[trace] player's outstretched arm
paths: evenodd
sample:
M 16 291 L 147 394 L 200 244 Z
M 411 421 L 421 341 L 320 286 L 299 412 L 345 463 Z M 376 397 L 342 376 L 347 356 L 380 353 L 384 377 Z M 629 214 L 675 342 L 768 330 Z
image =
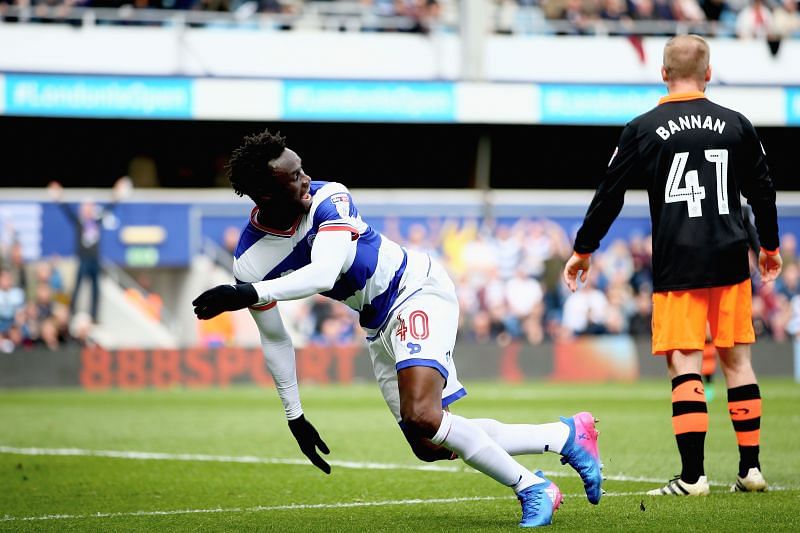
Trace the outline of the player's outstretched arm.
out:
M 350 250 L 357 245 L 351 238 L 351 231 L 319 231 L 314 239 L 311 251 L 311 263 L 279 278 L 256 282 L 254 286 L 258 294 L 259 303 L 267 303 L 275 301 L 295 300 L 330 290 L 333 286 L 342 272 Z
M 563 274 L 564 280 L 567 285 L 572 292 L 575 292 L 577 288 L 577 281 L 579 273 L 581 282 L 585 283 L 587 279 L 590 266 L 590 255 L 583 255 L 573 254 L 567 262 L 565 266 Z
M 259 298 L 256 290 L 251 283 L 242 283 L 233 285 L 229 284 L 217 286 L 204 292 L 191 302 L 194 307 L 194 312 L 199 319 L 204 320 L 212 318 L 226 311 L 233 311 L 246 308 L 256 304 Z
M 259 329 L 263 353 L 285 411 L 289 427 L 301 450 L 315 466 L 327 474 L 331 472 L 331 466 L 319 456 L 318 449 L 325 455 L 331 452 L 312 424 L 305 419 L 301 404 L 296 374 L 295 351 L 290 337 L 285 328 L 277 307 L 264 310 L 250 310 Z
M 768 251 L 762 248 L 759 254 L 759 270 L 763 282 L 768 283 L 776 280 L 780 274 L 782 269 L 782 259 L 778 251 Z

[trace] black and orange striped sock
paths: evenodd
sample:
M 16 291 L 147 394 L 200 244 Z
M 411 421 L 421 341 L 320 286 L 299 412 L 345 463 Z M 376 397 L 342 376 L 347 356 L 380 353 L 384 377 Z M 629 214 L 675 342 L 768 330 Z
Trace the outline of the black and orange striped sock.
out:
M 672 423 L 682 463 L 681 479 L 687 483 L 696 483 L 701 475 L 704 475 L 704 442 L 708 427 L 708 417 L 706 400 L 700 374 L 683 374 L 672 379 Z
M 745 477 L 750 468 L 760 468 L 759 460 L 760 428 L 762 409 L 760 390 L 758 384 L 750 384 L 728 389 L 728 408 L 735 432 L 740 453 L 739 472 L 739 477 Z

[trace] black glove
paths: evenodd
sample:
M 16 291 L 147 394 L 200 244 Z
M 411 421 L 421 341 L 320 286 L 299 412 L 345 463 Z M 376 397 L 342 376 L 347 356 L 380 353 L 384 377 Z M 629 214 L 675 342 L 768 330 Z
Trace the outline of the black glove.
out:
M 209 319 L 227 311 L 233 311 L 245 308 L 253 305 L 257 303 L 259 298 L 256 290 L 251 283 L 243 283 L 245 284 L 227 285 L 220 285 L 204 292 L 193 301 L 194 312 L 199 319 Z
M 302 452 L 309 458 L 312 463 L 326 474 L 330 474 L 331 468 L 329 464 L 319 456 L 316 450 L 317 446 L 323 454 L 329 454 L 330 450 L 320 437 L 314 426 L 301 415 L 299 418 L 288 421 L 289 428 L 297 441 Z

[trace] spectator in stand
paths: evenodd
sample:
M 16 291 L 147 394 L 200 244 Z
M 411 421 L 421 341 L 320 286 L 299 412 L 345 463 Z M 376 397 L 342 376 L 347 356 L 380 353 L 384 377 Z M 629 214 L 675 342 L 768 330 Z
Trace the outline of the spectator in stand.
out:
M 25 270 L 22 246 L 17 237 L 15 229 L 9 224 L 7 229 L 8 241 L 4 238 L 0 241 L 0 267 L 9 270 L 12 276 L 12 283 L 27 292 L 28 287 L 26 270 Z
M 3 268 L 0 272 L 0 351 L 7 353 L 13 351 L 15 343 L 13 339 L 18 333 L 18 329 L 15 323 L 18 311 L 23 308 L 25 301 L 24 291 L 19 287 L 13 285 L 13 279 L 10 271 Z
M 770 30 L 772 23 L 772 15 L 768 6 L 761 0 L 752 0 L 751 4 L 740 11 L 736 19 L 736 32 L 738 37 L 743 39 L 756 38 L 766 38 Z
M 697 0 L 673 0 L 673 5 L 672 9 L 675 19 L 682 22 L 695 23 L 699 23 L 705 21 L 705 13 L 697 2 Z
M 610 27 L 611 31 L 609 32 L 611 35 L 628 33 L 622 29 L 625 28 L 630 29 L 630 24 L 631 18 L 628 12 L 627 6 L 624 0 L 603 0 L 602 7 L 599 14 L 603 21 L 613 23 Z
M 635 307 L 633 312 L 628 321 L 628 333 L 633 336 L 650 338 L 652 333 L 651 329 L 652 321 L 652 293 L 649 287 L 643 287 L 635 297 L 634 302 Z
M 707 20 L 715 22 L 719 21 L 722 15 L 728 8 L 726 0 L 702 0 L 701 7 Z
M 572 30 L 570 33 L 585 35 L 594 33 L 594 25 L 597 19 L 596 11 L 588 9 L 583 0 L 567 0 L 559 17 L 566 20 L 570 23 Z
M 789 263 L 784 269 L 782 277 L 777 280 L 775 290 L 790 300 L 795 296 L 800 295 L 800 270 L 796 263 Z
M 673 11 L 672 0 L 654 0 L 654 12 L 657 19 L 661 20 L 670 21 L 675 20 L 675 15 Z
M 608 249 L 603 255 L 603 259 L 601 272 L 606 279 L 611 279 L 620 276 L 626 282 L 631 279 L 634 271 L 634 261 L 629 249 L 628 245 L 623 239 L 616 239 L 611 244 Z
M 795 235 L 791 233 L 787 233 L 781 237 L 782 241 L 782 253 L 786 254 L 786 259 L 785 263 L 797 263 L 797 240 Z
M 650 21 L 657 20 L 658 17 L 655 11 L 655 5 L 653 0 L 632 0 L 630 3 L 630 14 L 633 19 L 639 21 Z
M 784 321 L 782 315 L 783 310 L 788 304 L 788 300 L 776 290 L 776 284 L 772 283 L 759 283 L 756 293 L 756 299 L 760 300 L 760 318 L 765 324 L 766 332 L 776 340 L 780 341 L 784 340 L 785 333 L 784 328 Z
M 441 245 L 443 255 L 448 265 L 449 271 L 457 276 L 468 271 L 465 256 L 465 249 L 468 243 L 476 239 L 478 231 L 478 225 L 476 220 L 475 219 L 465 220 L 460 224 L 453 220 L 446 220 L 442 226 L 441 231 Z M 391 235 L 383 231 L 391 240 L 395 238 Z
M 798 4 L 797 0 L 783 0 L 779 1 L 777 6 L 772 13 L 772 29 L 771 33 L 777 38 L 783 39 L 800 35 L 800 14 L 798 14 Z
M 495 247 L 497 251 L 497 258 L 499 274 L 501 279 L 506 280 L 510 279 L 514 274 L 517 269 L 521 259 L 522 251 L 520 240 L 519 232 L 513 231 L 507 224 L 500 224 L 496 227 L 495 234 Z
M 506 299 L 505 283 L 500 277 L 497 268 L 490 268 L 485 271 L 486 276 L 482 285 L 478 292 L 482 309 L 491 313 L 494 311 L 495 315 L 501 317 L 505 315 Z M 500 309 L 504 310 L 501 313 L 496 311 Z
M 626 333 L 628 329 L 629 317 L 635 313 L 635 304 L 631 287 L 629 281 L 630 276 L 625 270 L 620 270 L 613 273 L 609 278 L 609 282 L 606 294 L 609 304 L 608 312 L 605 323 L 606 332 L 610 334 L 619 334 Z
M 538 281 L 527 276 L 523 269 L 517 268 L 515 275 L 505 283 L 505 299 L 507 303 L 508 311 L 516 324 L 515 329 L 522 333 L 530 344 L 538 344 L 542 342 L 544 335 L 542 326 L 543 304 L 543 291 Z
M 62 276 L 59 270 L 55 268 L 51 260 L 42 260 L 36 264 L 34 270 L 35 286 L 47 285 L 53 293 L 53 299 L 61 303 L 68 303 L 68 298 L 66 294 Z
M 121 199 L 128 194 L 131 188 L 131 182 L 129 178 L 121 177 L 114 185 L 112 192 L 112 203 L 108 206 L 97 206 L 93 200 L 85 200 L 81 203 L 77 215 L 70 207 L 63 203 L 63 187 L 57 182 L 52 182 L 48 187 L 51 196 L 57 203 L 75 228 L 79 266 L 70 303 L 70 313 L 74 314 L 77 298 L 82 281 L 86 279 L 90 282 L 91 290 L 91 316 L 94 323 L 98 322 L 99 278 L 101 269 L 100 252 L 100 241 L 102 234 L 102 224 L 105 217 L 111 214 L 112 210 Z
M 429 232 L 425 225 L 418 223 L 414 223 L 409 228 L 408 232 L 407 247 L 430 255 L 433 259 L 438 259 L 439 255 L 438 251 L 429 236 Z
M 605 324 L 609 307 L 608 299 L 604 293 L 597 288 L 597 270 L 591 270 L 588 275 L 585 285 L 581 290 L 570 294 L 565 301 L 563 309 L 563 319 L 562 323 L 566 330 L 575 335 L 606 333 Z
M 651 267 L 652 253 L 652 240 L 650 236 L 646 237 L 639 235 L 634 235 L 630 241 L 630 251 L 633 262 L 633 271 L 630 278 L 630 282 L 634 291 L 638 293 L 643 286 L 648 290 L 652 290 L 652 271 Z
M 45 319 L 50 318 L 53 314 L 54 303 L 53 300 L 53 293 L 49 284 L 39 284 L 36 288 L 35 297 L 32 303 L 36 306 L 36 315 L 41 319 Z
M 525 220 L 520 222 L 525 232 L 522 244 L 522 265 L 528 275 L 537 278 L 541 277 L 544 273 L 545 267 L 545 263 L 557 250 L 558 243 L 553 241 L 556 237 L 550 229 L 549 223 L 542 221 L 531 221 Z

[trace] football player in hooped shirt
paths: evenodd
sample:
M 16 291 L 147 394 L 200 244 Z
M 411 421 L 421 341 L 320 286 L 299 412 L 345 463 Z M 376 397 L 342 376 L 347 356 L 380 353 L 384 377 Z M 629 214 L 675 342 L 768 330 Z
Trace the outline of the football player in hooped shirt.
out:
M 385 400 L 417 457 L 426 462 L 459 457 L 470 466 L 514 490 L 522 505 L 522 526 L 532 527 L 551 524 L 553 512 L 562 503 L 559 488 L 539 472 L 533 473 L 514 460 L 511 455 L 556 452 L 581 475 L 589 501 L 597 505 L 601 496 L 601 470 L 594 419 L 587 411 L 549 424 L 504 424 L 492 419 L 468 419 L 449 412 L 448 405 L 467 394 L 458 380 L 453 354 L 459 309 L 454 286 L 442 266 L 425 254 L 405 249 L 379 233 L 362 220 L 347 188 L 336 182 L 313 181 L 303 172 L 300 156 L 286 146 L 284 137 L 267 131 L 247 137 L 233 153 L 227 170 L 235 193 L 249 196 L 256 204 L 241 235 L 234 259 L 235 285 L 220 285 L 201 294 L 193 303 L 197 317 L 206 320 L 226 311 L 249 308 L 260 330 L 264 355 L 287 416 L 289 427 L 304 454 L 326 474 L 332 470 L 316 449 L 328 455 L 329 449 L 302 411 L 296 375 L 294 349 L 276 306 L 277 302 L 302 298 L 318 293 L 340 301 L 358 312 L 365 332 L 377 380 Z

